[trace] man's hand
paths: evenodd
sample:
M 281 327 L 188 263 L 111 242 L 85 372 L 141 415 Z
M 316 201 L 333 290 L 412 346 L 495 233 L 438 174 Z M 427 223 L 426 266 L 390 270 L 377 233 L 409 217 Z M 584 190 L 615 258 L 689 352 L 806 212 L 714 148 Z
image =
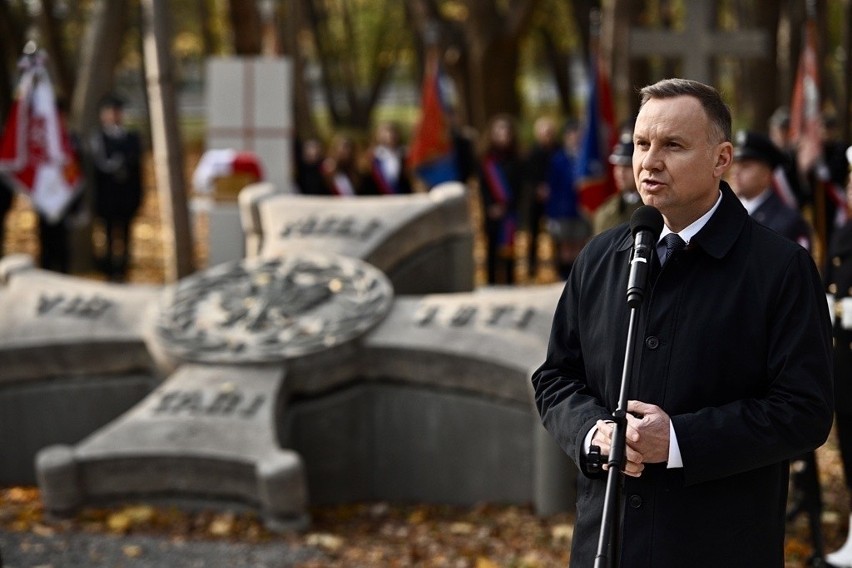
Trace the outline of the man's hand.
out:
M 642 454 L 632 447 L 631 437 L 635 438 L 638 442 L 638 434 L 634 429 L 631 433 L 631 428 L 629 425 L 627 432 L 626 463 L 624 469 L 624 474 L 634 477 L 639 477 L 644 469 Z M 592 439 L 592 444 L 600 447 L 602 456 L 610 456 L 612 445 L 612 438 L 614 427 L 614 422 L 610 421 L 599 420 L 596 424 L 597 430 Z M 609 465 L 604 464 L 602 469 L 607 470 Z
M 645 463 L 664 463 L 668 461 L 670 437 L 670 416 L 658 406 L 633 400 L 628 402 L 627 410 L 628 428 L 627 442 L 629 446 L 642 455 Z

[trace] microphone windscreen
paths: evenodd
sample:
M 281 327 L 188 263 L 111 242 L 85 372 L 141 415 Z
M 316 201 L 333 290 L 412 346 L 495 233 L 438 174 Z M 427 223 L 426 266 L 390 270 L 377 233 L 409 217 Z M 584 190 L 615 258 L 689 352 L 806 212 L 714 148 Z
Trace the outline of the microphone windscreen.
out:
M 652 232 L 655 238 L 658 238 L 662 230 L 664 222 L 662 215 L 658 209 L 652 206 L 644 205 L 636 209 L 631 217 L 630 224 L 631 232 L 634 237 L 639 230 L 648 230 Z

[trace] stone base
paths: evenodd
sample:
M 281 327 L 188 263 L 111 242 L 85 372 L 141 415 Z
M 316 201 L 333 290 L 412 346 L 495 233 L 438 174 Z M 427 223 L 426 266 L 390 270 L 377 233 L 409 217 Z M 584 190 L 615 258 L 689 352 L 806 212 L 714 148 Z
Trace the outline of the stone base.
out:
M 35 456 L 40 449 L 55 444 L 75 444 L 122 414 L 150 393 L 158 382 L 154 377 L 142 374 L 130 374 L 104 377 L 58 377 L 37 381 L 5 383 L 0 386 L 0 446 L 2 453 L 0 464 L 0 484 L 32 484 L 36 483 Z
M 382 500 L 401 502 L 420 501 L 461 505 L 471 505 L 482 502 L 534 504 L 537 510 L 565 511 L 573 508 L 576 471 L 555 443 L 541 444 L 540 433 L 547 435 L 530 405 L 485 398 L 476 394 L 381 382 L 357 384 L 332 394 L 315 399 L 291 400 L 281 436 L 282 442 L 299 453 L 304 459 L 313 505 Z M 540 480 L 561 478 L 561 484 L 542 485 Z

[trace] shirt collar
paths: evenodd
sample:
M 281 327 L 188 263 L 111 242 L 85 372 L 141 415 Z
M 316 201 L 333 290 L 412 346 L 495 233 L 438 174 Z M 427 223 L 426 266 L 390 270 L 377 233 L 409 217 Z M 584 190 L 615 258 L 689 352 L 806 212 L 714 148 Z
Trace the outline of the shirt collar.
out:
M 718 208 L 722 199 L 722 192 L 720 191 L 717 199 L 712 208 L 699 218 L 679 232 L 678 234 L 688 246 L 693 237 L 703 228 Z M 658 241 L 658 249 L 660 246 L 664 247 L 663 238 L 672 232 L 668 227 L 664 225 Z

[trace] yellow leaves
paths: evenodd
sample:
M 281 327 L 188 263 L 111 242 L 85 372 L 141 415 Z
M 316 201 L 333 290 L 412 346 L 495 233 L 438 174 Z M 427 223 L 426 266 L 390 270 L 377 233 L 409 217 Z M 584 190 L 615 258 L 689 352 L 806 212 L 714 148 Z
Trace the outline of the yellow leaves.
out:
M 423 523 L 426 519 L 426 511 L 421 508 L 417 508 L 410 513 L 408 517 L 408 522 L 415 525 Z
M 555 544 L 561 543 L 570 546 L 573 537 L 574 525 L 565 523 L 566 524 L 558 524 L 551 528 L 551 538 Z
M 465 522 L 458 522 L 452 523 L 449 527 L 450 533 L 454 535 L 469 535 L 474 532 L 476 527 L 473 524 Z
M 487 558 L 483 557 L 477 557 L 475 564 L 475 568 L 501 568 L 498 564 L 491 560 Z
M 38 498 L 38 489 L 31 487 L 11 487 L 5 491 L 4 500 L 16 504 L 30 503 Z
M 143 552 L 142 547 L 137 545 L 126 545 L 122 547 L 122 551 L 125 556 L 129 558 L 137 558 L 141 556 Z
M 126 533 L 135 527 L 146 525 L 150 523 L 155 516 L 155 512 L 154 508 L 148 505 L 136 505 L 132 506 L 127 506 L 109 515 L 106 522 L 110 532 L 121 534 Z
M 306 540 L 306 545 L 321 548 L 333 552 L 337 551 L 342 547 L 344 543 L 343 539 L 332 534 L 324 533 L 312 533 L 307 535 Z
M 210 534 L 217 537 L 225 537 L 230 536 L 234 533 L 235 516 L 233 513 L 229 512 L 224 514 L 218 515 L 211 522 L 208 529 Z

